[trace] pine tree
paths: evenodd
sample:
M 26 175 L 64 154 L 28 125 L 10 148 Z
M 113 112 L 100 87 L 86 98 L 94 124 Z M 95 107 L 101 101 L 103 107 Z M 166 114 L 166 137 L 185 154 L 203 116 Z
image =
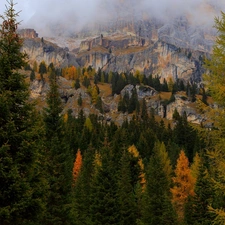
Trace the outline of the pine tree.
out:
M 33 106 L 28 102 L 29 94 L 28 86 L 25 82 L 25 76 L 18 71 L 26 64 L 26 54 L 20 51 L 23 43 L 21 38 L 17 35 L 17 28 L 19 24 L 17 21 L 18 14 L 14 8 L 15 4 L 12 0 L 8 0 L 4 16 L 1 16 L 2 22 L 0 29 L 0 185 L 0 224 L 4 225 L 17 224 L 39 224 L 45 210 L 45 201 L 44 201 L 47 185 L 43 174 L 41 162 L 43 162 L 42 153 L 43 142 L 41 138 L 42 130 L 39 124 L 40 119 L 35 111 Z

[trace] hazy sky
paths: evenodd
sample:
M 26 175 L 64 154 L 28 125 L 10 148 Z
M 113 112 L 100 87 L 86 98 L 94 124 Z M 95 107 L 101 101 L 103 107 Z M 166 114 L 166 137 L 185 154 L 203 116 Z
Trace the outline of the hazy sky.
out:
M 165 20 L 182 15 L 187 15 L 193 24 L 213 26 L 215 13 L 206 3 L 212 4 L 214 9 L 218 11 L 225 11 L 225 0 L 129 0 L 133 4 L 127 4 L 128 0 L 13 0 L 17 2 L 16 9 L 21 11 L 19 20 L 23 20 L 21 26 L 29 28 L 35 28 L 39 33 L 47 30 L 51 24 L 58 24 L 58 26 L 68 27 L 68 29 L 74 30 L 78 30 L 87 23 L 99 20 L 104 20 L 108 19 L 108 16 L 116 18 L 119 14 L 126 14 L 128 11 L 138 13 L 144 12 L 151 16 L 157 17 L 158 19 Z M 4 14 L 5 8 L 6 0 L 0 0 L 0 14 Z

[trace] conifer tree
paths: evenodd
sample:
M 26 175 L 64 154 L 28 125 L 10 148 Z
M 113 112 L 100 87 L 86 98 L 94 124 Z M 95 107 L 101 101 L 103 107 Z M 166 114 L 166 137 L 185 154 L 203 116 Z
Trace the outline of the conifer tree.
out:
M 83 161 L 79 172 L 79 176 L 78 176 L 74 185 L 72 189 L 72 206 L 70 212 L 70 221 L 72 221 L 72 224 L 79 225 L 87 224 L 91 224 L 90 210 L 91 200 L 90 196 L 91 194 L 91 183 L 95 172 L 94 167 L 94 149 L 90 148 L 84 153 L 84 156 Z
M 75 183 L 79 175 L 81 169 L 82 163 L 82 156 L 79 148 L 76 155 L 76 158 L 74 162 L 73 171 L 73 179 Z
M 185 219 L 186 223 L 191 225 L 194 224 L 199 225 L 197 224 L 208 225 L 213 224 L 214 215 L 210 212 L 209 207 L 213 202 L 213 198 L 214 192 L 211 177 L 210 177 L 207 169 L 203 160 L 203 158 L 199 158 L 198 174 L 196 178 L 196 182 L 194 192 L 195 190 L 195 195 L 193 196 L 189 196 L 188 201 L 185 207 Z
M 71 192 L 72 180 L 72 175 L 71 173 L 73 165 L 73 159 L 72 152 L 69 147 L 69 143 L 65 142 L 64 126 L 63 117 L 61 114 L 62 107 L 61 105 L 61 101 L 58 90 L 57 79 L 54 72 L 50 80 L 50 90 L 47 96 L 47 103 L 48 105 L 44 112 L 45 132 L 45 140 L 46 152 L 48 160 L 47 168 L 47 172 L 49 175 L 48 179 L 50 187 L 50 193 L 48 199 L 47 209 L 47 213 L 44 219 L 43 223 L 48 224 L 69 224 L 68 217 L 69 210 L 68 207 L 70 199 L 69 197 Z
M 152 225 L 157 224 L 177 224 L 175 209 L 174 211 L 173 206 L 171 200 L 170 186 L 171 172 L 170 160 L 169 160 L 167 152 L 166 152 L 164 144 L 156 143 L 153 154 L 151 157 L 147 171 L 147 184 L 145 192 L 143 210 L 143 218 L 142 220 L 144 224 L 148 224 Z
M 97 173 L 92 182 L 91 198 L 90 215 L 92 222 L 91 224 L 96 225 L 105 224 L 103 225 L 119 224 L 119 219 L 117 191 L 117 187 L 116 166 L 117 168 L 116 162 L 113 161 L 113 155 L 111 150 L 109 147 L 105 147 L 101 150 L 102 152 L 101 165 L 102 166 L 98 167 Z
M 15 10 L 13 0 L 8 0 L 5 13 L 1 16 L 2 22 L 0 26 L 0 224 L 4 225 L 17 224 L 39 224 L 45 210 L 45 203 L 44 199 L 47 188 L 40 164 L 43 158 L 41 159 L 43 143 L 41 137 L 42 130 L 38 122 L 40 119 L 37 115 L 32 105 L 28 102 L 29 94 L 28 86 L 25 82 L 25 76 L 18 71 L 26 64 L 26 54 L 20 51 L 23 43 L 22 39 L 17 35 L 17 28 L 19 24 L 17 21 L 18 14 Z
M 195 180 L 192 176 L 190 171 L 188 158 L 186 156 L 183 150 L 181 150 L 179 157 L 177 160 L 177 163 L 175 171 L 175 177 L 173 177 L 173 181 L 174 185 L 171 189 L 171 190 L 173 197 L 173 202 L 178 215 L 179 222 L 182 222 L 184 219 L 184 213 L 185 205 L 187 201 L 189 196 L 193 196 L 194 194 L 194 188 Z
M 224 51 L 225 47 L 225 13 L 221 11 L 221 16 L 216 18 L 215 19 L 215 26 L 218 35 L 215 42 L 210 60 L 205 60 L 205 68 L 207 69 L 207 73 L 204 75 L 204 79 L 206 86 L 214 100 L 219 106 L 215 109 L 208 108 L 210 112 L 210 117 L 213 121 L 216 128 L 210 134 L 210 138 L 211 146 L 209 146 L 211 162 L 210 165 L 210 170 L 213 171 L 213 183 L 215 192 L 218 197 L 218 204 L 215 204 L 212 208 L 212 212 L 214 212 L 216 216 L 214 223 L 217 224 L 225 224 L 225 206 L 224 193 L 225 187 L 224 183 L 225 179 L 225 140 L 224 136 L 225 124 L 225 112 L 224 108 L 225 104 L 225 78 L 224 74 L 225 68 L 225 55 Z
M 131 155 L 129 155 L 127 151 L 124 151 L 122 157 L 120 161 L 120 167 L 118 177 L 118 189 L 117 193 L 119 212 L 119 220 L 121 225 L 131 224 L 135 224 L 138 216 L 138 210 L 136 202 L 136 197 L 134 192 L 134 188 L 132 182 L 131 160 Z

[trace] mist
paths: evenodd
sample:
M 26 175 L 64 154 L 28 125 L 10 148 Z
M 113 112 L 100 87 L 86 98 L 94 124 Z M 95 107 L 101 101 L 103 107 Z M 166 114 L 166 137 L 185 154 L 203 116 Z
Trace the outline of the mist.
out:
M 183 15 L 187 17 L 192 25 L 200 26 L 213 27 L 215 16 L 220 16 L 220 11 L 225 11 L 225 0 L 78 0 L 17 0 L 16 3 L 15 9 L 20 12 L 18 20 L 21 21 L 21 28 L 33 28 L 42 36 L 50 36 L 54 29 L 61 30 L 62 33 L 67 31 L 71 32 L 75 32 L 79 31 L 90 24 L 116 20 L 119 18 L 131 15 L 140 20 L 143 13 L 151 18 L 153 17 L 161 21 L 169 21 Z M 0 3 L 0 14 L 4 14 L 6 1 L 5 0 Z

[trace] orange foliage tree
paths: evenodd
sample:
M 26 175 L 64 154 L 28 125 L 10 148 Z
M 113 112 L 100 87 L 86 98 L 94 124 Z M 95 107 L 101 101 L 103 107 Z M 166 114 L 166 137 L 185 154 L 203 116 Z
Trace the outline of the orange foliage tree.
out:
M 79 175 L 80 169 L 81 171 L 82 161 L 82 156 L 79 148 L 76 155 L 76 157 L 73 168 L 73 179 L 75 183 L 77 179 L 77 178 Z
M 173 177 L 173 180 L 174 186 L 171 190 L 173 198 L 173 202 L 178 216 L 179 221 L 182 221 L 184 218 L 184 212 L 186 201 L 187 203 L 188 196 L 193 196 L 194 192 L 195 178 L 191 175 L 191 171 L 189 167 L 189 162 L 183 150 L 182 149 L 177 160 L 177 163 L 175 171 L 175 177 Z

